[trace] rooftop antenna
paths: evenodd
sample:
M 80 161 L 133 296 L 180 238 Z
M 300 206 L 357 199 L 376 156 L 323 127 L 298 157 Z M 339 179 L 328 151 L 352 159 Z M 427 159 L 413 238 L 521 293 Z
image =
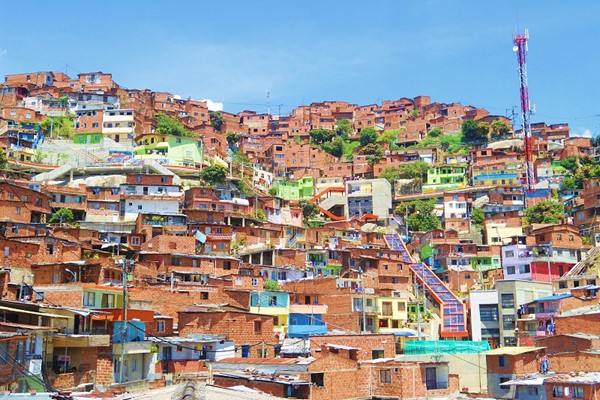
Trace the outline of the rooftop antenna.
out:
M 267 95 L 267 114 L 270 115 L 270 93 L 268 90 Z

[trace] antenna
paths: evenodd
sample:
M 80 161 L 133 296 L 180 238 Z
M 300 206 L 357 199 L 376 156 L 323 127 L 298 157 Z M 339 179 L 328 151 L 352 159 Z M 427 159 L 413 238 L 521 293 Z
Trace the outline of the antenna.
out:
M 526 55 L 528 47 L 527 43 L 529 35 L 527 28 L 524 35 L 518 33 L 513 35 L 513 41 L 514 45 L 513 50 L 517 52 L 518 68 L 520 84 L 520 94 L 521 112 L 523 123 L 522 127 L 526 170 L 526 183 L 527 191 L 531 192 L 535 190 L 535 179 L 533 165 L 533 152 L 531 132 L 530 119 L 531 111 L 528 90 L 528 84 L 526 62 Z
M 270 115 L 270 93 L 268 90 L 267 95 L 267 114 Z

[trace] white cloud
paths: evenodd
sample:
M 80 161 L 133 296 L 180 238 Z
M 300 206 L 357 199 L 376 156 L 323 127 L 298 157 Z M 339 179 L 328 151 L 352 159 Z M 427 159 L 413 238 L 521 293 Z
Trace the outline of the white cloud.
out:
M 582 132 L 573 132 L 571 136 L 579 137 L 592 138 L 593 136 L 593 135 L 590 129 L 586 129 Z
M 203 101 L 207 103 L 207 107 L 209 110 L 210 111 L 222 111 L 223 109 L 223 103 L 221 102 L 216 102 L 209 99 L 204 99 L 200 101 Z

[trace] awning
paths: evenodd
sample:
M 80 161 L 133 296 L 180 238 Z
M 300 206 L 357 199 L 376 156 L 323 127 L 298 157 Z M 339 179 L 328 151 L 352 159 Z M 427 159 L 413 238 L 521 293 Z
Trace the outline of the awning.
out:
M 18 313 L 22 313 L 41 316 L 56 318 L 61 318 L 68 319 L 75 318 L 72 316 L 68 316 L 56 314 L 37 312 L 8 307 L 2 306 L 0 306 L 0 311 L 6 311 Z
M 234 197 L 232 200 L 233 204 L 241 205 L 245 206 L 249 206 L 249 202 L 247 199 L 243 199 Z

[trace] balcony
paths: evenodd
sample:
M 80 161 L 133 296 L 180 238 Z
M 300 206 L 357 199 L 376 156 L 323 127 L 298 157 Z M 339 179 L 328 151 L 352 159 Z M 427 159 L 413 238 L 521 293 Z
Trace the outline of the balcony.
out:
M 113 346 L 113 353 L 118 354 L 122 353 L 126 355 L 129 354 L 143 354 L 151 352 L 151 346 L 153 342 L 149 341 L 142 341 L 138 342 L 114 343 Z
M 427 380 L 426 381 L 426 386 L 427 390 L 433 390 L 448 389 L 448 383 L 447 381 Z
M 102 347 L 110 345 L 110 335 L 106 334 L 61 334 L 63 333 L 53 335 L 53 346 L 56 347 L 75 348 Z
M 364 307 L 364 312 L 368 314 L 376 314 L 378 313 L 378 309 L 377 306 L 368 306 Z M 355 306 L 354 308 L 354 312 L 363 312 L 363 307 L 361 306 Z
M 328 305 L 318 305 L 296 304 L 291 304 L 289 308 L 290 313 L 307 314 L 326 314 L 328 310 Z
M 522 330 L 521 332 L 520 330 L 520 335 L 524 337 L 544 337 L 549 336 L 548 332 L 545 330 Z

